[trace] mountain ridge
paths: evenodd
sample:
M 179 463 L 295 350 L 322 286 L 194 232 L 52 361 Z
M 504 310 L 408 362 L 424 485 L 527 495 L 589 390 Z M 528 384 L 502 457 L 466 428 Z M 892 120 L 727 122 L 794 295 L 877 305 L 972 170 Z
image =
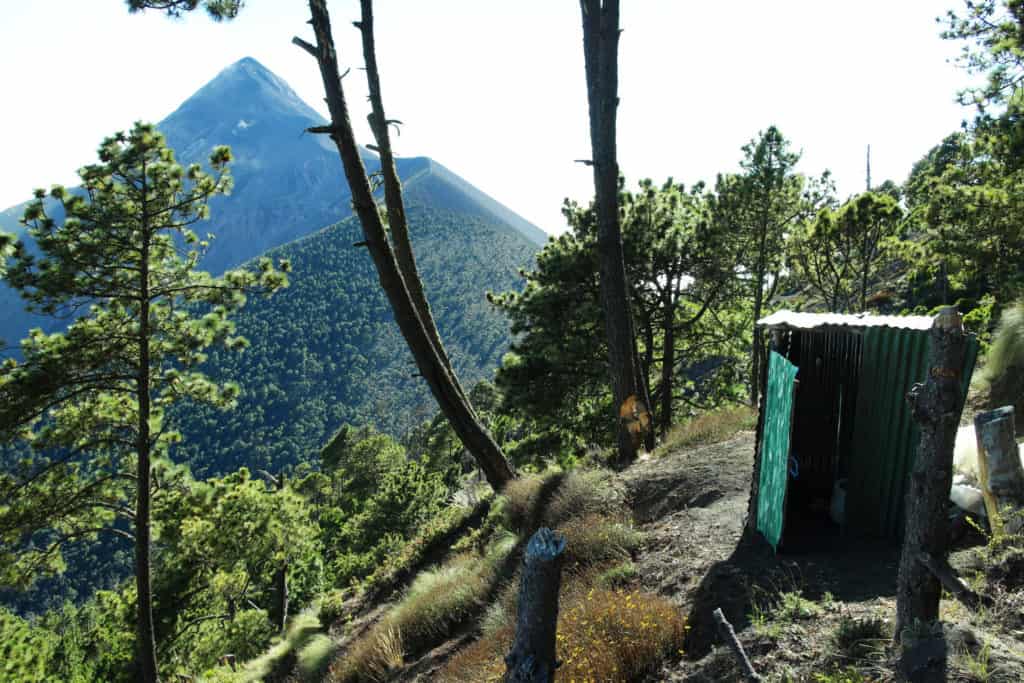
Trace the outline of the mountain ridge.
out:
M 307 134 L 304 129 L 325 121 L 289 87 L 287 83 L 252 57 L 245 57 L 222 70 L 157 124 L 181 163 L 204 162 L 215 145 L 230 144 L 234 158 L 230 167 L 235 184 L 231 195 L 211 201 L 211 220 L 195 226 L 200 234 L 211 233 L 215 236 L 199 267 L 215 274 L 240 265 L 272 249 L 335 224 L 352 215 L 349 190 L 335 146 L 326 136 Z M 409 201 L 437 208 L 451 208 L 519 234 L 539 249 L 548 238 L 545 233 L 438 162 L 427 157 L 399 157 L 395 162 Z M 18 295 L 0 283 L 0 340 L 13 345 L 35 326 L 51 332 L 62 328 L 64 323 L 27 313 Z M 0 211 L 0 230 L 24 232 L 18 223 L 27 202 Z M 371 174 L 379 168 L 379 158 L 363 147 L 360 153 Z M 62 219 L 59 204 L 49 202 L 55 219 Z M 409 226 L 414 233 L 418 228 L 414 222 Z

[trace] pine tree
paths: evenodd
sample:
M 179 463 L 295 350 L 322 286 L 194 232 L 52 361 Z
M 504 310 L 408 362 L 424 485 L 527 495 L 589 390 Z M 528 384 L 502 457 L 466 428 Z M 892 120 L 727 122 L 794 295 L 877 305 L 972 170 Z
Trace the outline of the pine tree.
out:
M 770 126 L 744 147 L 743 172 L 737 175 L 719 176 L 716 186 L 715 218 L 723 223 L 722 230 L 739 236 L 744 243 L 740 263 L 746 274 L 753 306 L 754 322 L 760 318 L 776 292 L 785 260 L 787 239 L 796 227 L 815 212 L 818 205 L 831 195 L 827 175 L 821 185 L 809 184 L 794 169 L 801 155 L 790 150 L 790 143 L 775 126 Z M 750 405 L 757 406 L 759 381 L 763 362 L 764 346 L 762 331 L 754 325 L 751 354 Z
M 34 453 L 0 478 L 1 582 L 27 585 L 38 573 L 61 569 L 60 550 L 65 544 L 111 533 L 133 539 L 137 593 L 139 677 L 147 682 L 159 680 L 153 632 L 150 545 L 151 496 L 160 486 L 151 473 L 154 460 L 167 457 L 178 436 L 165 414 L 169 405 L 185 399 L 227 408 L 234 404 L 238 387 L 211 381 L 195 368 L 205 359 L 204 349 L 217 342 L 239 350 L 247 343 L 235 335 L 228 314 L 243 305 L 248 291 L 272 291 L 286 284 L 287 263 L 278 271 L 268 259 L 260 261 L 257 272 L 236 269 L 217 279 L 195 269 L 205 247 L 191 227 L 209 215 L 208 200 L 231 189 L 228 147 L 217 147 L 210 156 L 211 175 L 195 164 L 183 169 L 152 124 L 137 123 L 131 131 L 107 138 L 99 148 L 99 163 L 80 169 L 81 188 L 71 191 L 59 186 L 36 192 L 22 219 L 35 243 L 35 250 L 19 242 L 5 277 L 35 311 L 73 320 L 64 332 L 48 335 L 34 329 L 21 345 L 23 361 L 7 360 L 0 370 L 0 440 L 27 439 Z M 50 216 L 56 203 L 66 217 L 61 223 Z
M 616 147 L 616 129 L 618 97 L 619 0 L 580 0 L 581 9 L 592 157 L 591 164 L 594 175 L 601 299 L 605 320 L 610 378 L 616 418 L 630 405 L 641 405 L 640 413 L 646 413 L 649 403 L 645 380 L 641 375 L 629 298 L 629 285 L 625 271 L 618 201 L 618 171 Z M 618 450 L 620 462 L 627 463 L 636 457 L 638 445 L 629 429 L 631 419 L 623 414 L 618 427 Z M 653 446 L 650 429 L 643 429 L 648 448 Z

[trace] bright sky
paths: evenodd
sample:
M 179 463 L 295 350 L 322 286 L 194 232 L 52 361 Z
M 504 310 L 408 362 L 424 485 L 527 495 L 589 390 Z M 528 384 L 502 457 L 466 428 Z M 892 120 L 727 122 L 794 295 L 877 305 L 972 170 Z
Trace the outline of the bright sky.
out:
M 962 4 L 961 0 L 778 0 L 772 3 L 753 0 L 623 0 L 620 63 L 619 160 L 631 185 L 640 177 L 693 182 L 738 169 L 742 144 L 773 123 L 804 153 L 800 169 L 812 175 L 831 168 L 843 196 L 863 189 L 865 146 L 871 144 L 873 181 L 904 180 L 912 164 L 971 114 L 953 99 L 968 77 L 946 61 L 959 47 L 941 39 L 935 17 Z M 377 0 L 376 32 L 385 111 L 406 124 L 394 145 L 401 156 L 431 156 L 548 232 L 562 232 L 561 203 L 566 195 L 583 201 L 592 195 L 592 172 L 572 160 L 590 157 L 579 6 L 574 0 Z M 323 112 L 321 83 L 314 60 L 289 42 L 297 34 L 312 39 L 304 0 L 249 0 L 239 20 L 217 25 L 200 12 L 176 22 L 154 12 L 129 16 L 123 0 L 0 0 L 0 153 L 0 209 L 27 199 L 33 187 L 75 182 L 74 169 L 93 160 L 100 139 L 138 119 L 158 121 L 228 64 L 250 55 L 290 83 L 302 98 Z M 358 32 L 348 23 L 359 16 L 357 0 L 334 0 L 329 4 L 343 67 L 354 67 L 346 82 L 355 122 L 366 121 Z M 361 142 L 370 142 L 365 126 L 357 131 Z

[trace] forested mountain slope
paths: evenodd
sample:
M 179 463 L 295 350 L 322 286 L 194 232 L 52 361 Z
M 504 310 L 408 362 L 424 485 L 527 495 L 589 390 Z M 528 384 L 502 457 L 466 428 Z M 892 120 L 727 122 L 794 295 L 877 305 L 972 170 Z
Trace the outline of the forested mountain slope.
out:
M 397 435 L 436 412 L 435 405 L 396 326 L 366 250 L 352 245 L 363 238 L 356 219 L 350 219 L 267 253 L 272 259 L 287 258 L 292 263 L 291 286 L 269 299 L 252 299 L 236 318 L 238 332 L 248 337 L 253 345 L 241 354 L 213 352 L 205 368 L 211 376 L 238 382 L 244 390 L 237 409 L 226 413 L 188 407 L 177 415 L 186 435 L 177 457 L 190 462 L 197 477 L 226 472 L 241 466 L 274 470 L 314 456 L 332 432 L 344 423 L 371 424 Z M 520 287 L 519 268 L 528 267 L 537 251 L 535 245 L 507 226 L 464 213 L 410 202 L 408 214 L 419 267 L 442 337 L 466 388 L 489 375 L 509 346 L 508 321 L 487 303 L 484 293 Z

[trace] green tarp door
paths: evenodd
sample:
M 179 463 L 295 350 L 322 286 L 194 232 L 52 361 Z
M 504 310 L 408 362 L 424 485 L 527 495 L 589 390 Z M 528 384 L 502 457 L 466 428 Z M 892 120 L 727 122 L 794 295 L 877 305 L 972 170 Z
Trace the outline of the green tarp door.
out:
M 761 448 L 757 519 L 757 528 L 776 549 L 783 530 L 784 509 L 790 446 L 791 422 L 794 393 L 794 382 L 798 368 L 773 350 L 769 358 L 766 390 L 764 400 L 764 415 Z

